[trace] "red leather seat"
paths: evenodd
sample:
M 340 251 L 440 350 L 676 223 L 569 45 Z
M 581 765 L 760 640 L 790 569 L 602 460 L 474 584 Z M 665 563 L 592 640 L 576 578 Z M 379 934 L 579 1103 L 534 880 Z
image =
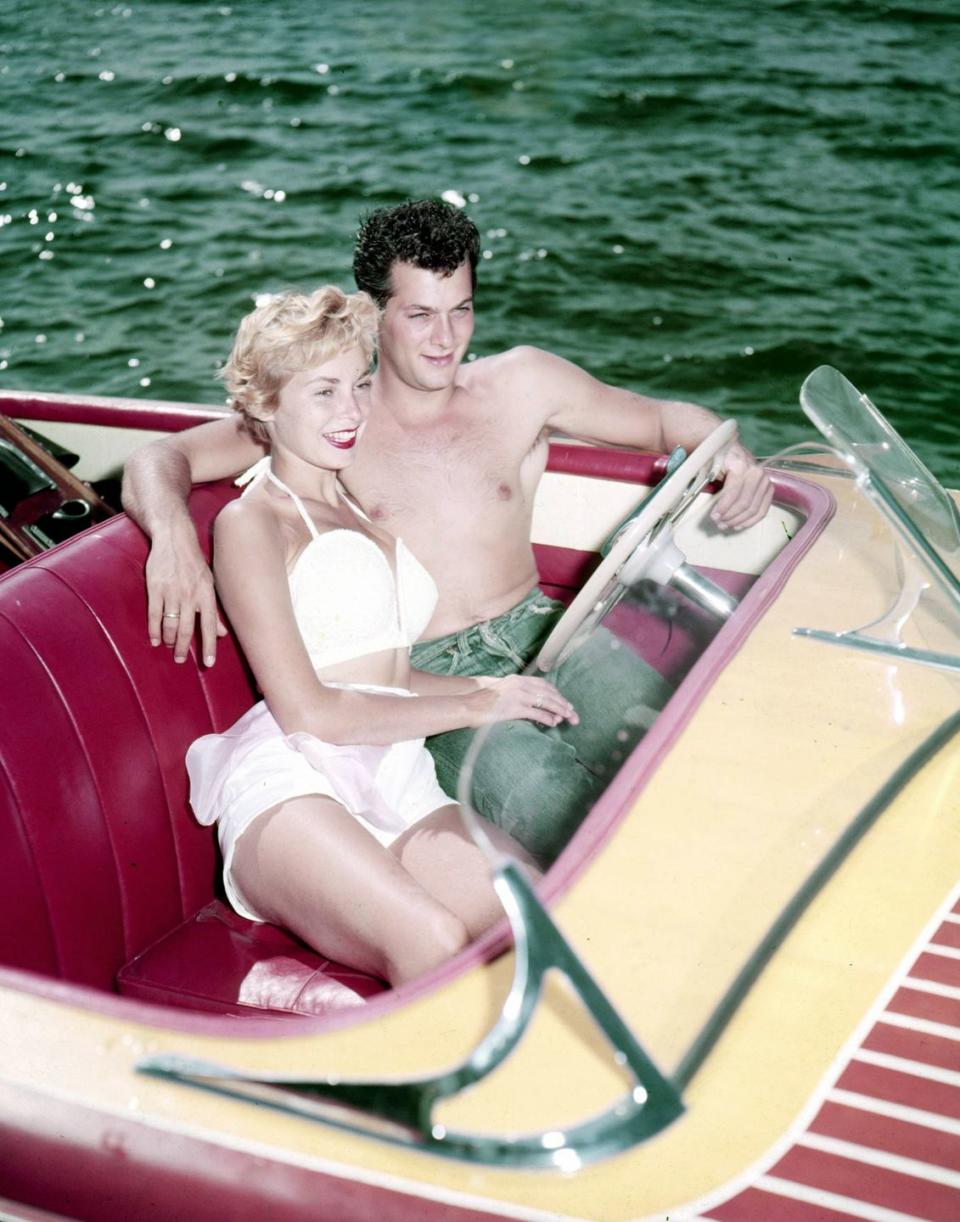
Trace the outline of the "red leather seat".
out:
M 385 989 L 383 982 L 361 972 L 321 957 L 279 927 L 247 921 L 219 900 L 214 900 L 122 966 L 116 977 L 120 993 L 140 1000 L 236 1015 L 252 1012 L 315 1014 L 362 1004 L 364 999 Z
M 219 874 L 215 836 L 191 817 L 183 755 L 194 737 L 228 727 L 256 699 L 251 680 L 232 636 L 220 640 L 216 666 L 174 665 L 166 648 L 151 648 L 146 635 L 143 567 L 148 548 L 140 531 L 122 515 L 6 573 L 0 584 L 0 964 L 107 990 L 120 989 L 150 1000 L 233 1013 L 257 1009 L 313 1013 L 351 1004 L 385 987 L 381 982 L 322 958 L 281 931 L 244 921 L 218 902 Z M 197 488 L 190 507 L 207 547 L 213 517 L 235 490 L 227 483 Z
M 219 901 L 219 867 L 215 835 L 194 820 L 188 802 L 185 751 L 195 737 L 230 726 L 257 697 L 233 636 L 220 640 L 216 667 L 173 663 L 167 650 L 148 645 L 143 570 L 148 546 L 140 531 L 122 515 L 0 576 L 0 965 L 165 1003 L 225 1013 L 274 1011 L 313 1013 L 351 1004 L 384 988 L 384 983 L 318 956 L 281 930 L 244 921 Z M 622 634 L 642 645 L 650 661 L 670 677 L 678 679 L 693 658 L 686 632 L 630 607 Z M 543 588 L 562 598 L 578 586 L 597 557 L 565 548 L 536 548 Z M 190 508 L 207 551 L 213 518 L 235 489 L 223 482 L 195 489 Z M 597 452 L 562 446 L 555 463 L 597 464 Z

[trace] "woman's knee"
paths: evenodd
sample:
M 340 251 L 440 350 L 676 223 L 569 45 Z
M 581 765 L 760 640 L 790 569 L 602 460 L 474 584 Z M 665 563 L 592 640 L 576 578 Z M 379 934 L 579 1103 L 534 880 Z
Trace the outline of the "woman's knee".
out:
M 348 816 L 327 799 L 313 799 L 305 821 L 299 818 L 304 800 L 293 801 L 259 817 L 237 842 L 232 871 L 235 884 L 262 918 L 290 929 L 315 949 L 381 975 L 396 985 L 429 971 L 460 951 L 470 940 L 465 922 L 429 894 L 397 860 L 374 843 Z M 331 865 L 326 833 L 335 829 L 345 853 Z M 368 887 L 367 902 L 357 902 L 357 887 Z M 329 819 L 317 820 L 317 802 L 322 802 Z M 321 835 L 320 824 L 330 824 Z
M 428 909 L 412 920 L 390 931 L 382 948 L 385 958 L 387 979 L 395 986 L 414 979 L 439 966 L 469 945 L 470 937 L 466 924 L 457 916 L 439 904 L 431 904 Z

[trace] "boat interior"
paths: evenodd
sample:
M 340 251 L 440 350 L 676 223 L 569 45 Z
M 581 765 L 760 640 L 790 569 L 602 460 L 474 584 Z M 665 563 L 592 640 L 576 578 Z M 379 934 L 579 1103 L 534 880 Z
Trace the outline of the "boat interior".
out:
M 234 636 L 223 639 L 214 668 L 204 668 L 193 656 L 181 667 L 146 641 L 143 570 L 148 544 L 133 523 L 119 514 L 21 564 L 0 580 L 0 651 L 4 659 L 4 732 L 0 746 L 0 967 L 27 988 L 68 987 L 94 1005 L 134 1002 L 226 1017 L 321 1015 L 362 1005 L 387 990 L 384 982 L 322 957 L 278 928 L 245 921 L 221 898 L 215 837 L 191 817 L 183 755 L 194 737 L 229 726 L 257 697 Z M 787 475 L 778 475 L 775 508 L 750 538 L 723 536 L 708 525 L 709 490 L 684 523 L 684 548 L 691 562 L 738 601 L 726 622 L 696 608 L 679 595 L 620 601 L 606 623 L 676 686 L 654 751 L 640 746 L 623 768 L 635 793 L 676 732 L 831 512 L 824 493 Z M 533 520 L 542 589 L 569 602 L 598 564 L 604 539 L 665 472 L 665 458 L 556 443 Z M 624 811 L 623 785 L 616 801 L 599 801 L 543 883 L 545 897 L 569 884 Z M 208 550 L 213 519 L 236 488 L 225 482 L 196 488 L 190 510 Z M 504 930 L 465 952 L 465 961 L 494 952 L 506 939 Z

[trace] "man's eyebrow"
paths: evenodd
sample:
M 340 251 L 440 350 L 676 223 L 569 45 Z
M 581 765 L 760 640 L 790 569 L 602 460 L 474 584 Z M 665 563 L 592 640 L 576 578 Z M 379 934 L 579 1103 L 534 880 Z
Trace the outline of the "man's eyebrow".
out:
M 417 311 L 433 313 L 438 312 L 437 307 L 423 304 L 413 303 L 409 303 L 404 308 Z M 471 294 L 451 308 L 456 309 L 472 303 L 473 299 Z

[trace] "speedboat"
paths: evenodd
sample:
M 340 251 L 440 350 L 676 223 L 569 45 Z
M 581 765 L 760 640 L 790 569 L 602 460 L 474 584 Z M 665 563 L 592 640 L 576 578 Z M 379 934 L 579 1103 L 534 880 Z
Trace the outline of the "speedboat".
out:
M 799 393 L 817 439 L 770 460 L 776 499 L 764 521 L 736 535 L 719 531 L 708 518 L 732 424 L 725 423 L 691 454 L 648 455 L 555 441 L 534 509 L 533 536 L 542 587 L 570 605 L 534 665 L 546 672 L 603 626 L 670 680 L 674 694 L 642 740 L 619 750 L 617 773 L 535 889 L 513 864 L 491 858 L 504 921 L 436 972 L 398 990 L 314 953 L 281 930 L 237 918 L 220 896 L 215 842 L 190 814 L 183 754 L 197 735 L 230 725 L 256 697 L 234 637 L 222 640 L 216 666 L 177 665 L 146 641 L 143 567 L 148 545 L 133 523 L 94 502 L 132 445 L 216 414 L 191 405 L 0 392 L 0 409 L 40 450 L 26 456 L 60 496 L 89 504 L 87 528 L 57 543 L 49 537 L 56 496 L 1 506 L 6 535 L 19 541 L 0 580 L 0 1133 L 0 1216 L 82 1219 L 550 1219 L 748 1222 L 947 1222 L 960 1216 L 960 497 L 944 490 L 868 399 L 833 368 L 819 367 Z M 206 548 L 214 515 L 237 490 L 226 482 L 197 487 L 190 508 Z M 477 734 L 461 787 L 466 819 L 483 844 L 482 822 L 470 810 L 470 777 L 488 742 Z M 69 485 L 60 471 L 64 455 L 77 457 Z

